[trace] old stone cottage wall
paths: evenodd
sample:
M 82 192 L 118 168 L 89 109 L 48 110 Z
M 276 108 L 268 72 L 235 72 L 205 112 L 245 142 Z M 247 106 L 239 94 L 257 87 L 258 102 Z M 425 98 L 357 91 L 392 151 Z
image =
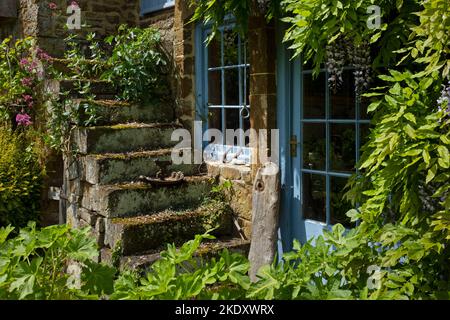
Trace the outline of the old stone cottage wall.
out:
M 174 8 L 168 8 L 163 10 L 151 13 L 145 15 L 140 17 L 140 27 L 153 27 L 159 30 L 164 43 L 165 49 L 172 53 L 173 53 L 174 41 L 174 15 L 175 11 Z
M 17 36 L 19 31 L 17 22 L 18 14 L 18 0 L 2 0 L 0 3 L 0 41 L 5 38 L 11 35 Z
M 54 56 L 60 56 L 64 53 L 65 45 L 63 39 L 67 36 L 68 32 L 65 27 L 69 14 L 67 14 L 67 7 L 73 1 L 63 0 L 20 0 L 20 7 L 19 26 L 24 36 L 34 36 L 38 38 L 39 45 Z M 100 37 L 115 33 L 119 24 L 138 25 L 139 17 L 139 0 L 78 0 L 77 2 L 81 9 L 81 20 L 82 26 L 81 30 L 72 32 L 81 33 L 94 32 Z M 50 9 L 49 3 L 56 3 L 56 9 Z

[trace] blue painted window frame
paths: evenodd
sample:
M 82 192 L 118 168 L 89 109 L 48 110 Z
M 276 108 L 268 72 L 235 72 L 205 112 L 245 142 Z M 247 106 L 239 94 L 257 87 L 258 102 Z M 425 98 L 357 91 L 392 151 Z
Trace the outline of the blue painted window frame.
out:
M 161 10 L 172 7 L 175 5 L 175 0 L 141 0 L 141 15 L 143 15 Z
M 247 82 L 247 72 L 249 72 L 250 65 L 247 60 L 247 55 L 242 53 L 242 47 L 247 50 L 246 46 L 242 44 L 242 38 L 238 36 L 238 65 L 224 65 L 224 44 L 221 40 L 221 64 L 217 67 L 209 67 L 208 54 L 208 47 L 205 41 L 212 30 L 210 24 L 199 24 L 196 26 L 195 37 L 196 59 L 196 121 L 203 121 L 203 132 L 209 128 L 208 117 L 209 109 L 221 109 L 222 113 L 222 122 L 220 130 L 224 133 L 224 129 L 226 126 L 226 118 L 225 111 L 230 108 L 241 109 L 244 107 L 250 112 L 250 105 L 246 95 L 248 83 Z M 243 83 L 239 85 L 239 105 L 225 105 L 225 70 L 231 68 L 238 69 L 239 77 L 239 81 Z M 239 146 L 230 146 L 225 144 L 225 136 L 224 134 L 222 144 L 217 144 L 211 152 L 210 160 L 217 161 L 221 159 L 223 154 L 228 151 L 234 154 L 241 148 L 243 154 L 238 157 L 238 160 L 243 160 L 247 165 L 251 160 L 251 149 L 243 146 L 244 137 L 240 137 Z M 208 80 L 209 72 L 221 71 L 221 105 L 210 105 L 208 101 L 209 94 L 208 89 Z M 223 25 L 218 29 L 221 39 L 223 39 L 223 32 L 232 29 L 235 25 L 235 21 L 232 16 L 228 16 Z M 243 129 L 244 125 L 243 114 L 240 113 L 239 128 Z M 200 137 L 195 138 L 200 140 Z

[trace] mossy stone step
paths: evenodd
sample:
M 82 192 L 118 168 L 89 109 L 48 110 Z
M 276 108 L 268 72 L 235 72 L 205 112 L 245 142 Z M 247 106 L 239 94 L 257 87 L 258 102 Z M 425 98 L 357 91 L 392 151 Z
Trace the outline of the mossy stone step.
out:
M 59 92 L 63 93 L 66 92 L 68 93 L 68 97 L 73 98 L 82 98 L 83 94 L 80 93 L 80 89 L 83 89 L 83 86 L 87 86 L 89 83 L 89 89 L 87 93 L 95 95 L 97 98 L 106 97 L 110 97 L 114 98 L 118 92 L 116 86 L 110 82 L 102 80 L 93 80 L 89 79 L 83 80 L 77 80 L 68 79 L 59 81 Z
M 89 115 L 85 113 L 87 109 L 94 110 L 97 120 L 95 125 L 113 125 L 123 123 L 129 123 L 133 122 L 144 123 L 169 123 L 175 121 L 175 111 L 172 103 L 157 100 L 148 103 L 144 105 L 114 100 L 101 100 L 89 101 L 81 99 L 77 99 L 73 101 L 74 105 L 70 107 L 78 109 L 79 111 L 79 119 L 72 119 L 72 123 L 84 123 L 89 119 Z
M 194 256 L 195 257 L 205 259 L 210 259 L 218 256 L 225 248 L 231 252 L 238 253 L 248 257 L 250 246 L 250 240 L 244 240 L 240 238 L 226 237 L 222 237 L 218 239 L 206 241 L 201 244 Z M 138 271 L 147 269 L 155 262 L 160 259 L 160 252 L 166 249 L 166 245 L 156 250 L 152 250 L 148 252 L 120 257 L 120 270 L 131 270 Z M 104 259 L 101 261 L 110 264 L 112 263 L 112 257 L 108 257 L 110 254 L 110 249 L 105 248 L 103 254 Z
M 84 179 L 91 184 L 111 184 L 137 181 L 140 175 L 152 177 L 156 175 L 159 170 L 154 161 L 159 160 L 167 161 L 171 159 L 172 149 L 162 149 L 164 150 L 111 154 L 86 155 L 83 159 L 85 177 Z M 184 164 L 177 165 L 173 164 L 167 168 L 171 172 L 183 172 L 186 176 L 197 175 L 201 174 L 202 165 Z
M 172 141 L 171 137 L 174 130 L 182 127 L 177 124 L 153 124 L 131 123 L 126 124 L 111 126 L 81 127 L 74 130 L 72 134 L 72 140 L 75 150 L 82 154 L 90 154 L 132 152 L 135 151 L 164 149 L 174 147 L 179 141 Z
M 117 251 L 119 246 L 122 255 L 129 255 L 154 249 L 159 248 L 167 243 L 181 244 L 195 237 L 196 234 L 201 234 L 213 228 L 217 227 L 212 234 L 219 236 L 231 235 L 232 231 L 232 223 L 231 208 L 226 204 L 222 202 L 212 202 L 191 211 L 177 212 L 169 211 L 153 215 L 132 218 L 116 219 L 108 219 L 106 223 L 105 240 L 105 244 Z
M 138 216 L 144 213 L 148 214 L 155 213 L 170 209 L 175 210 L 189 209 L 194 208 L 201 204 L 204 199 L 209 193 L 212 187 L 213 182 L 210 177 L 200 176 L 195 176 L 191 177 L 186 177 L 184 182 L 178 185 L 169 187 L 154 187 L 148 184 L 142 183 L 107 185 L 86 186 L 82 200 L 82 207 L 109 218 Z

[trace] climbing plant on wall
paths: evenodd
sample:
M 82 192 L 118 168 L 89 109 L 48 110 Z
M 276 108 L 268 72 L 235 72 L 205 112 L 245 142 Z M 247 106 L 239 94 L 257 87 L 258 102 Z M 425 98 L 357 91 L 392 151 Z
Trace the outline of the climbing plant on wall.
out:
M 321 239 L 317 250 L 296 244 L 299 258 L 304 250 L 309 251 L 308 259 L 293 269 L 287 264 L 264 268 L 261 272 L 261 287 L 254 296 L 261 297 L 326 297 L 333 290 L 340 290 L 340 297 L 379 298 L 448 298 L 450 283 L 448 262 L 450 258 L 450 187 L 448 183 L 450 176 L 450 84 L 448 79 L 450 67 L 450 2 L 443 0 L 356 1 L 338 0 L 283 0 L 276 21 L 282 20 L 288 27 L 283 40 L 289 44 L 294 56 L 301 55 L 304 63 L 312 62 L 316 74 L 324 64 L 330 69 L 339 70 L 340 66 L 329 66 L 329 57 L 350 61 L 351 52 L 328 52 L 333 45 L 345 51 L 352 47 L 370 46 L 371 70 L 383 66 L 386 74 L 378 75 L 382 86 L 370 90 L 364 97 L 371 100 L 369 110 L 374 120 L 369 140 L 363 149 L 359 175 L 351 179 L 346 197 L 353 202 L 355 209 L 347 213 L 353 222 L 359 221 L 359 226 L 348 233 L 338 224 L 325 238 L 326 246 Z M 194 20 L 221 14 L 232 5 L 231 1 L 218 2 L 205 0 L 196 9 Z M 373 29 L 368 22 L 372 4 L 380 7 L 380 25 Z M 317 258 L 320 262 L 312 272 L 322 280 L 310 278 L 305 263 Z M 375 285 L 369 281 L 372 270 L 377 270 Z M 330 250 L 329 243 L 334 247 L 333 255 L 322 254 Z M 321 285 L 323 278 L 328 279 L 327 285 Z

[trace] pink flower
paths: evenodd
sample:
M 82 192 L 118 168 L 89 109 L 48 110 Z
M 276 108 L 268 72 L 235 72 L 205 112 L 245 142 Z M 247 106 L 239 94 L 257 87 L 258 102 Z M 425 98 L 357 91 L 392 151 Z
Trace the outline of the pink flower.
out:
M 36 61 L 32 61 L 27 67 L 28 68 L 26 68 L 29 73 L 31 73 L 35 72 L 36 68 L 38 67 L 38 63 Z
M 22 58 L 20 61 L 20 66 L 23 67 L 27 66 L 29 64 L 29 60 L 25 58 Z
M 70 6 L 79 7 L 79 3 L 78 5 L 77 1 L 72 1 Z
M 31 102 L 32 104 L 33 100 L 33 97 L 29 95 L 23 95 L 23 100 L 24 98 L 25 103 L 29 104 Z
M 31 78 L 23 78 L 21 81 L 22 85 L 23 85 L 27 87 L 31 87 L 33 82 L 33 79 Z
M 37 48 L 37 55 L 39 59 L 46 61 L 50 61 L 52 58 L 51 56 L 46 53 L 43 49 L 39 48 Z
M 50 2 L 48 5 L 51 10 L 56 10 L 57 8 L 57 4 L 53 2 Z
M 28 126 L 32 124 L 31 119 L 31 117 L 26 113 L 20 113 L 16 115 L 16 121 L 19 126 Z

